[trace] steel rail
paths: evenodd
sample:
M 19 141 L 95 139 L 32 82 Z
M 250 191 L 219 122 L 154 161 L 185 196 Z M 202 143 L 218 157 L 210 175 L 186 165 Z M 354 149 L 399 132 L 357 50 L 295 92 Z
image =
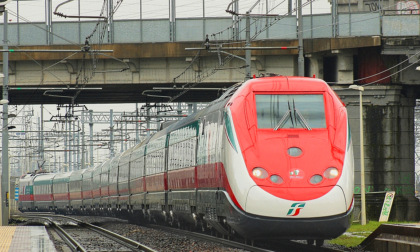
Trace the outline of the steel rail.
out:
M 80 244 L 69 234 L 56 223 L 53 221 L 49 222 L 52 224 L 55 229 L 59 231 L 58 234 L 70 248 L 74 251 L 86 252 L 89 250 L 87 250 Z
M 301 243 L 296 241 L 285 240 L 275 241 L 274 243 L 267 245 L 266 244 L 262 245 L 257 242 L 253 243 L 253 245 L 249 245 L 244 243 L 234 241 L 201 233 L 187 231 L 176 228 L 164 226 L 152 225 L 147 225 L 153 228 L 176 233 L 181 234 L 199 239 L 217 243 L 222 244 L 229 247 L 241 249 L 253 252 L 271 252 L 280 251 L 284 252 L 293 251 L 322 252 L 343 252 L 345 251 L 336 248 L 332 248 L 319 246 L 309 245 L 305 243 Z
M 151 227 L 151 228 L 163 230 L 169 232 L 174 232 L 177 234 L 181 234 L 187 236 L 193 237 L 199 239 L 225 245 L 226 246 L 234 248 L 241 249 L 253 252 L 274 252 L 274 250 L 264 249 L 265 248 L 260 248 L 242 243 L 213 236 L 201 233 L 193 232 L 165 226 L 151 225 L 147 225 Z
M 158 251 L 136 241 L 130 239 L 108 230 L 86 222 L 80 220 L 75 218 L 63 215 L 49 214 L 44 214 L 40 215 L 31 213 L 23 216 L 30 217 L 48 219 L 47 215 L 50 217 L 63 218 L 68 219 L 73 221 L 79 226 L 83 228 L 87 228 L 99 234 L 107 237 L 117 242 L 134 250 L 146 252 L 158 252 Z M 69 234 L 60 227 L 56 226 L 59 230 L 68 235 L 70 240 L 73 240 Z M 75 251 L 86 251 L 81 245 L 76 242 L 77 246 L 80 250 Z M 55 222 L 53 225 L 57 225 Z M 49 221 L 52 222 L 54 221 Z
M 64 242 L 72 251 L 86 252 L 88 251 L 69 234 L 55 222 L 50 218 L 53 214 L 49 213 L 45 213 L 43 214 L 26 214 L 23 216 L 41 219 L 47 221 L 53 228 L 56 233 L 61 237 Z
M 108 230 L 92 224 L 84 222 L 75 218 L 67 216 L 61 215 L 56 215 L 57 217 L 69 219 L 75 221 L 79 226 L 86 227 L 100 234 L 105 235 L 112 239 L 116 241 L 116 242 L 121 241 L 127 244 L 122 244 L 125 245 L 130 245 L 132 248 L 146 252 L 159 252 L 147 246 L 136 241 L 130 239 Z

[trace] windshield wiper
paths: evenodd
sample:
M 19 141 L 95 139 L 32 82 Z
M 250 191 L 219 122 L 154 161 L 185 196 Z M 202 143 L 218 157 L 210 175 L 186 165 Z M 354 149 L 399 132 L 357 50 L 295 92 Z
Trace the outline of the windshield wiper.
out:
M 291 107 L 290 109 L 290 104 L 288 101 L 288 105 L 289 109 L 284 115 L 274 129 L 275 131 L 279 129 L 280 127 L 281 129 L 286 122 L 289 117 L 292 123 L 294 129 L 294 124 L 292 116 Z
M 295 103 L 293 99 L 293 102 L 294 114 L 296 121 L 300 122 L 302 126 L 306 127 L 308 130 L 312 130 L 312 129 L 309 125 L 306 120 L 300 112 L 295 106 Z

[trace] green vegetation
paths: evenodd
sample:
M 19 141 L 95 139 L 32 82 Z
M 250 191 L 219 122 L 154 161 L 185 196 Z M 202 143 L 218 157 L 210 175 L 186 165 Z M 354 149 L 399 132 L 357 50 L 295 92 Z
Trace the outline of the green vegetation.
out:
M 348 247 L 354 247 L 358 245 L 375 230 L 382 224 L 385 224 L 385 222 L 370 221 L 365 225 L 363 226 L 359 223 L 353 223 L 347 231 L 346 233 L 335 239 L 329 241 L 329 243 L 333 244 L 342 245 Z

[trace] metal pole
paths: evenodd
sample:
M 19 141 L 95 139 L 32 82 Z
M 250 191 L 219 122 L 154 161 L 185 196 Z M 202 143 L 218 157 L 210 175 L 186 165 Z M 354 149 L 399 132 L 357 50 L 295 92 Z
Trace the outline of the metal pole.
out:
M 90 166 L 93 167 L 94 165 L 94 157 L 93 138 L 93 110 L 89 110 L 89 118 L 90 136 Z
M 81 17 L 80 19 L 81 13 L 81 5 L 80 0 L 78 2 L 78 16 L 79 14 L 78 23 L 78 40 L 80 44 L 84 43 L 84 41 L 82 41 L 82 36 L 81 21 Z
M 19 5 L 19 0 L 16 1 L 17 6 L 15 7 L 17 8 L 16 15 L 17 13 L 16 17 L 17 21 L 16 19 L 17 25 L 17 44 L 20 45 L 20 17 L 19 8 L 20 10 Z
M 73 150 L 72 154 L 73 156 L 72 158 L 73 162 L 73 166 L 72 171 L 78 170 L 77 169 L 78 163 L 79 159 L 78 161 L 77 149 L 78 150 L 76 138 L 77 135 L 76 130 L 76 122 L 74 118 L 73 123 L 72 141 Z M 73 114 L 74 116 L 74 113 Z
M 4 10 L 4 18 L 3 49 L 5 49 L 5 52 L 3 52 L 3 82 L 2 99 L 4 100 L 3 109 L 3 114 L 2 137 L 2 166 L 1 189 L 2 221 L 1 226 L 8 226 L 9 214 L 9 206 L 8 202 L 9 190 L 9 172 L 8 149 L 9 151 L 8 142 L 9 138 L 8 133 L 8 51 L 8 38 L 7 34 L 8 30 L 7 26 L 8 20 L 7 10 Z
M 121 142 L 120 149 L 120 153 L 124 152 L 124 137 L 123 126 L 122 121 L 120 125 L 121 128 L 120 133 L 121 131 L 120 135 L 121 133 Z
M 52 44 L 52 0 L 45 0 L 45 17 L 47 36 L 46 34 L 47 44 L 48 45 Z
M 113 121 L 113 111 L 111 108 L 110 113 L 110 141 L 109 145 L 110 151 L 110 158 L 113 158 L 115 154 L 114 151 L 114 133 L 113 126 L 114 128 Z
M 176 24 L 175 26 L 176 18 L 176 4 L 175 0 L 169 0 L 169 11 L 170 29 L 170 35 L 171 35 L 170 39 L 172 42 L 176 41 Z
M 136 130 L 136 145 L 140 142 L 139 129 L 139 116 L 138 103 L 136 103 L 136 118 L 135 116 L 136 124 L 135 123 Z
M 86 114 L 84 109 L 82 112 L 82 118 L 81 116 L 82 124 L 82 138 L 81 155 L 82 155 L 81 160 L 81 169 L 85 169 L 85 164 L 86 160 L 85 158 L 86 156 L 85 145 L 86 147 L 85 142 L 85 116 Z
M 146 117 L 147 115 L 146 120 L 146 134 L 148 138 L 150 135 L 150 108 L 149 103 L 146 103 Z
M 298 76 L 304 76 L 304 65 L 303 46 L 303 25 L 302 6 L 302 0 L 298 0 L 298 45 L 299 50 L 298 51 Z
M 44 136 L 43 117 L 43 111 L 44 107 L 42 103 L 41 105 L 41 110 L 40 133 L 40 151 L 41 163 L 44 164 L 44 138 L 43 140 Z
M 124 138 L 123 140 L 125 141 L 125 145 L 124 150 L 125 152 L 128 148 L 128 140 L 127 142 L 128 138 L 128 133 L 127 122 L 125 122 L 125 133 Z
M 360 134 L 360 165 L 361 181 L 360 185 L 361 189 L 361 225 L 366 225 L 366 209 L 365 188 L 365 178 L 364 157 L 364 142 L 363 121 L 363 108 L 362 93 L 365 89 L 361 86 L 355 85 L 350 85 L 349 88 L 354 90 L 358 90 L 359 92 L 359 114 L 360 130 L 359 128 Z
M 240 39 L 239 28 L 239 19 L 238 15 L 233 15 L 233 38 L 234 40 L 238 40 Z M 239 1 L 235 1 L 233 5 L 234 14 L 235 13 L 239 13 Z
M 337 0 L 332 0 L 332 24 L 333 22 L 332 27 L 333 31 L 332 31 L 334 39 L 338 34 L 337 29 Z
M 55 165 L 54 170 L 54 172 L 62 172 L 59 170 L 59 166 L 57 166 L 57 162 L 56 155 L 57 151 L 56 153 L 57 142 L 55 138 L 54 141 L 54 167 Z
M 67 133 L 68 135 L 68 156 L 69 160 L 68 165 L 68 171 L 72 171 L 72 163 L 73 159 L 72 154 L 73 156 L 72 147 L 72 122 L 70 118 L 68 125 L 69 123 L 69 132 Z
M 37 170 L 43 170 L 43 164 L 44 166 L 42 155 L 42 147 L 41 124 L 41 119 L 42 118 L 38 117 L 38 145 L 37 166 Z
M 140 0 L 140 7 L 139 11 L 140 15 L 140 32 L 139 30 L 140 36 L 140 42 L 143 42 L 143 22 L 142 18 L 143 20 L 142 9 L 142 0 Z
M 249 48 L 251 43 L 250 34 L 250 11 L 246 12 L 246 40 L 245 49 L 246 67 L 246 73 L 245 80 L 251 79 L 251 50 L 247 49 L 248 46 Z
M 113 28 L 113 0 L 108 0 L 108 41 L 109 43 L 113 43 L 114 39 Z
M 82 146 L 81 148 L 80 141 L 80 120 L 78 120 L 77 123 L 77 128 L 78 126 L 77 133 L 74 134 L 77 136 L 77 150 L 76 154 L 77 158 L 76 166 L 76 170 L 78 170 L 82 169 L 81 166 L 81 159 L 83 160 L 83 154 L 81 158 L 80 155 L 81 154 L 80 149 L 84 147 Z
M 365 179 L 364 158 L 364 142 L 363 121 L 363 105 L 362 98 L 363 86 L 359 91 L 359 99 L 360 105 L 359 103 L 360 129 L 360 153 L 361 173 L 361 225 L 366 225 L 366 209 L 365 188 Z
M 67 122 L 68 118 L 66 115 L 65 120 L 65 125 L 64 142 L 64 164 L 67 165 L 68 163 L 68 153 L 69 155 L 68 147 L 68 124 Z M 68 171 L 67 168 L 64 168 L 64 172 L 66 172 Z
M 266 20 L 265 24 L 266 22 L 266 27 L 269 27 L 269 20 L 268 16 L 269 12 L 268 0 L 266 0 L 266 12 L 267 18 L 266 16 Z M 269 36 L 269 29 L 266 29 L 266 37 L 268 40 Z
M 155 104 L 157 105 L 156 111 L 157 109 L 156 116 L 157 116 L 156 119 L 157 120 L 156 125 L 156 131 L 159 131 L 160 129 L 161 124 L 159 119 L 160 107 L 160 103 Z

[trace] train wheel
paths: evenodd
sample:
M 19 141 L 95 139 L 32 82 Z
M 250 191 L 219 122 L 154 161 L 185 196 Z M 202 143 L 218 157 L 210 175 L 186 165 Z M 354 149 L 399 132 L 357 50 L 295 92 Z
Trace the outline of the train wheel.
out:
M 317 239 L 316 242 L 316 246 L 319 247 L 323 246 L 324 244 L 324 240 L 322 239 Z

